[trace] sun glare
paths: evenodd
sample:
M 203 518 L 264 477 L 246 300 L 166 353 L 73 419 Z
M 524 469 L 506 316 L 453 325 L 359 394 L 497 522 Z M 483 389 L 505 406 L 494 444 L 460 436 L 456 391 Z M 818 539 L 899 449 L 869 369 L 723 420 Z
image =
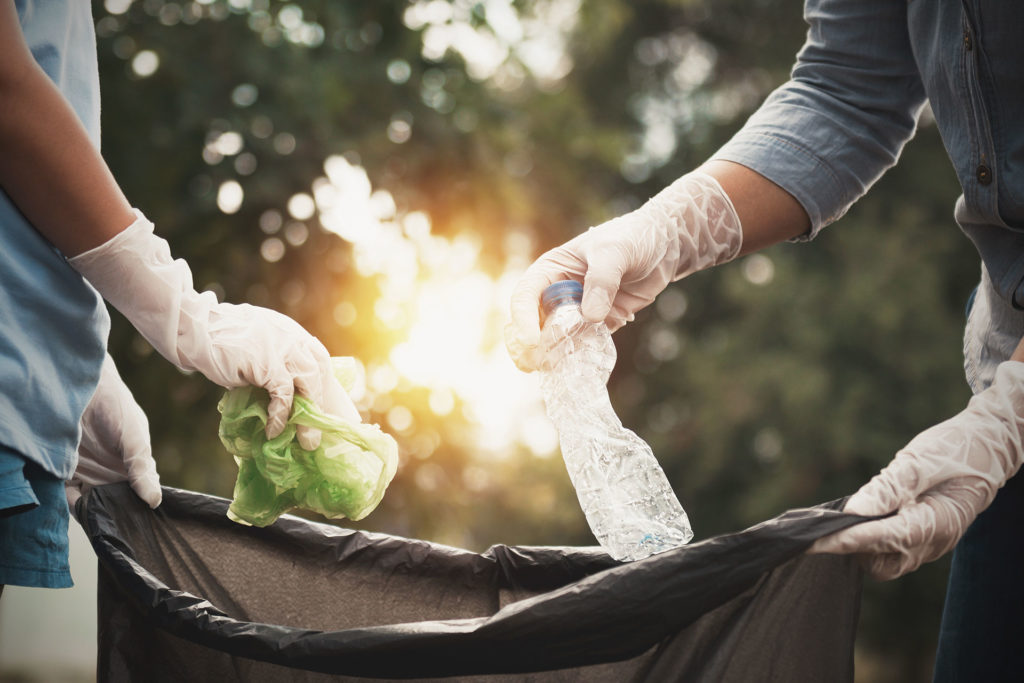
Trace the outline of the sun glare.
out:
M 465 234 L 449 238 L 432 234 L 429 216 L 421 211 L 398 213 L 393 197 L 385 190 L 374 190 L 364 168 L 344 156 L 331 156 L 325 163 L 325 176 L 314 181 L 312 195 L 323 227 L 351 243 L 356 269 L 363 278 L 373 278 L 380 292 L 371 313 L 382 325 L 396 334 L 385 363 L 366 369 L 367 393 L 362 397 L 363 407 L 386 408 L 390 427 L 399 432 L 411 428 L 411 413 L 386 396 L 400 386 L 421 387 L 429 392 L 428 408 L 439 418 L 452 414 L 458 401 L 467 420 L 474 426 L 477 453 L 500 459 L 521 444 L 540 457 L 550 456 L 557 447 L 557 436 L 544 414 L 536 377 L 518 371 L 508 356 L 501 339 L 509 292 L 522 267 L 510 265 L 497 279 L 481 269 L 478 263 L 481 246 L 475 236 Z

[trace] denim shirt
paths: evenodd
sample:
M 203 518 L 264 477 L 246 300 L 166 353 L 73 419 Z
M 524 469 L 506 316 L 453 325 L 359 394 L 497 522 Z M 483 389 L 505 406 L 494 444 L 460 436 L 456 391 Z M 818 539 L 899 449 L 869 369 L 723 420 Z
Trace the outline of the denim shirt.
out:
M 0 191 L 0 442 L 59 478 L 68 479 L 75 469 L 81 416 L 97 385 L 110 323 L 108 313 L 98 293 L 68 264 L 63 256 L 27 221 L 7 195 Z M 34 58 L 67 99 L 98 148 L 99 144 L 99 81 L 91 3 L 81 0 L 17 0 L 16 5 L 21 29 Z
M 800 239 L 809 239 L 843 214 L 898 158 L 903 146 L 915 132 L 917 119 L 926 100 L 930 103 L 937 125 L 964 192 L 956 203 L 955 218 L 977 247 L 998 295 L 1016 309 L 1024 309 L 1024 1 L 1008 0 L 806 0 L 805 17 L 810 29 L 788 82 L 775 91 L 741 129 L 714 157 L 747 165 L 790 192 L 807 211 L 813 228 Z

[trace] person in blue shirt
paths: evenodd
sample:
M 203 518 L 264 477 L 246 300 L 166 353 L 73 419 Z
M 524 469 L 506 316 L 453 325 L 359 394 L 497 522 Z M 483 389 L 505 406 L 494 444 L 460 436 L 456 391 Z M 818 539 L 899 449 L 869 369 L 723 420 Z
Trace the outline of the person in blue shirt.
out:
M 955 220 L 976 246 L 982 262 L 981 280 L 972 301 L 964 342 L 966 377 L 975 395 L 962 413 L 920 434 L 895 456 L 892 463 L 848 501 L 846 510 L 864 514 L 895 514 L 883 520 L 865 523 L 818 542 L 813 552 L 862 553 L 869 572 L 881 579 L 895 578 L 954 549 L 934 676 L 940 681 L 1017 681 L 1024 666 L 1018 640 L 1024 629 L 1024 475 L 1017 475 L 1024 453 L 1024 179 L 1024 4 L 998 0 L 806 0 L 804 16 L 810 28 L 787 83 L 775 90 L 735 136 L 702 166 L 678 180 L 636 210 L 591 229 L 541 256 L 525 273 L 512 293 L 505 343 L 520 369 L 532 372 L 540 362 L 541 335 L 538 308 L 541 292 L 549 283 L 570 277 L 584 281 L 583 314 L 593 322 L 604 321 L 615 331 L 674 280 L 783 240 L 808 240 L 844 214 L 898 158 L 927 101 L 964 192 L 955 203 Z
M 71 585 L 67 544 L 68 507 L 91 485 L 127 479 L 142 499 L 155 508 L 162 500 L 145 415 L 121 380 L 106 348 L 109 320 L 103 299 L 118 309 L 161 355 L 183 370 L 197 371 L 224 388 L 251 384 L 267 389 L 271 397 L 266 435 L 274 437 L 283 431 L 295 392 L 310 398 L 327 412 L 358 422 L 360 415 L 332 373 L 328 350 L 290 318 L 269 309 L 218 302 L 213 294 L 196 292 L 187 263 L 172 258 L 167 243 L 155 234 L 153 225 L 124 197 L 99 152 L 99 87 L 95 38 L 90 3 L 77 0 L 0 1 L 0 290 L 0 584 L 62 588 Z M 306 448 L 318 444 L 320 432 L 306 428 L 297 435 Z

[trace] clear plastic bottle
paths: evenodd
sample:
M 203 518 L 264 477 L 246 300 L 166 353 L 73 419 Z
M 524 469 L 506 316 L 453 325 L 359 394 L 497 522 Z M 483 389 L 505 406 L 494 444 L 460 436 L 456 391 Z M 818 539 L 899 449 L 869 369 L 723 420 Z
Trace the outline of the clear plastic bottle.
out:
M 611 404 L 606 384 L 616 360 L 616 351 L 606 324 L 587 322 L 581 315 L 582 284 L 567 279 L 553 284 L 543 292 L 542 305 L 545 315 L 542 337 L 541 389 L 547 413 L 556 428 L 567 470 L 591 530 L 604 549 L 617 560 L 636 560 L 686 544 L 693 536 L 688 518 L 648 444 L 621 424 Z

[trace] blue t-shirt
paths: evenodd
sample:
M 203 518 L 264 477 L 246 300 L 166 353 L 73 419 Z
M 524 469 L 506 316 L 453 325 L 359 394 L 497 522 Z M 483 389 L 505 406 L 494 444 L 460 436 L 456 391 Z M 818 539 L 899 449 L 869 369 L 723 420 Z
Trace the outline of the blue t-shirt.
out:
M 0 192 L 0 443 L 20 453 L 57 477 L 69 479 L 75 468 L 81 416 L 97 385 L 110 325 L 109 316 L 99 294 L 68 264 L 63 256 L 28 223 L 4 192 Z M 82 0 L 15 0 L 21 26 L 34 57 L 70 103 L 99 148 L 99 86 L 95 36 L 90 3 Z

